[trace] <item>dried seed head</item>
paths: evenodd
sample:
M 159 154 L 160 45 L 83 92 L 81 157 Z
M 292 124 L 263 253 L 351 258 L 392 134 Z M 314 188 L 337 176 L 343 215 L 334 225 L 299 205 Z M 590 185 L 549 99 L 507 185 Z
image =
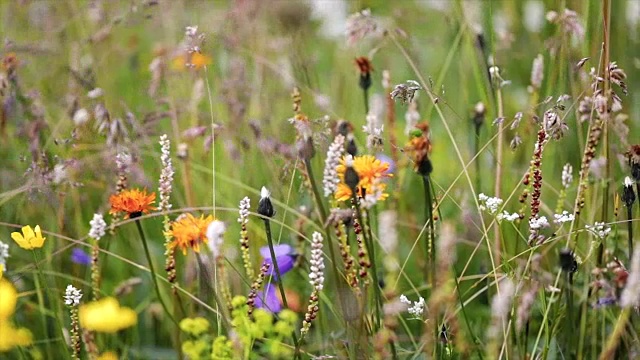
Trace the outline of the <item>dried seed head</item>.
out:
M 624 203 L 626 207 L 631 208 L 633 205 L 636 199 L 636 195 L 633 188 L 634 181 L 629 177 L 625 177 L 623 185 L 623 189 L 621 199 L 623 203 Z
M 569 249 L 561 249 L 559 256 L 559 262 L 561 269 L 565 272 L 572 273 L 576 272 L 578 267 L 578 263 L 575 257 L 574 252 Z
M 273 207 L 272 203 L 270 199 L 270 193 L 267 188 L 263 186 L 261 190 L 261 198 L 258 204 L 257 213 L 267 218 L 271 218 L 275 215 L 275 211 Z

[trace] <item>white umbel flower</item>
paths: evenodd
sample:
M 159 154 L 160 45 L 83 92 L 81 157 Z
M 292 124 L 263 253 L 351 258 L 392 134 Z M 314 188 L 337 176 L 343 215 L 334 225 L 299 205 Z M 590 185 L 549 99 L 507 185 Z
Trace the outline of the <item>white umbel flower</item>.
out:
M 94 214 L 93 218 L 90 222 L 91 227 L 89 233 L 89 237 L 90 237 L 96 240 L 100 240 L 106 233 L 107 225 L 102 214 Z
M 566 210 L 561 213 L 563 214 L 554 214 L 554 218 L 555 218 L 554 222 L 561 224 L 561 223 L 570 222 L 574 220 L 575 218 L 575 216 L 567 211 Z
M 484 193 L 480 193 L 478 199 L 479 197 L 480 207 L 479 205 L 480 210 L 486 210 L 491 214 L 496 214 L 500 205 L 502 205 L 503 201 L 502 199 L 495 197 L 490 197 L 484 194 Z
M 587 225 L 585 226 L 587 230 L 591 232 L 595 235 L 602 239 L 603 239 L 611 232 L 611 228 L 608 226 L 603 222 L 595 222 L 594 225 Z
M 69 306 L 78 306 L 82 297 L 82 294 L 80 290 L 71 285 L 68 285 L 65 291 L 64 300 L 65 300 L 65 304 Z
M 544 216 L 540 216 L 542 217 L 538 217 L 530 219 L 529 224 L 531 230 L 539 230 L 546 227 L 549 227 L 549 223 L 547 218 Z
M 325 268 L 322 250 L 323 244 L 323 239 L 322 235 L 318 232 L 314 232 L 312 236 L 311 254 L 310 263 L 310 272 L 309 274 L 310 282 L 314 287 L 316 291 L 320 291 L 323 289 L 324 277 L 324 268 Z
M 426 307 L 425 299 L 423 297 L 419 297 L 419 300 L 414 302 L 410 301 L 405 295 L 401 295 L 399 299 L 400 302 L 404 304 L 408 305 L 407 311 L 412 315 L 417 318 L 422 317 L 423 314 Z

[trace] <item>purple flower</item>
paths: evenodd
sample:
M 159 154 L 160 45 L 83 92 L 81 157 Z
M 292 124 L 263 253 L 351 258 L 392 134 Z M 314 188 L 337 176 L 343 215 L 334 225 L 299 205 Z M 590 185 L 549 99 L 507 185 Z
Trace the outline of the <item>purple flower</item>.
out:
M 89 265 L 91 263 L 92 259 L 90 255 L 80 248 L 74 248 L 72 251 L 71 257 L 71 261 L 77 264 L 85 265 Z
M 383 163 L 385 163 L 389 164 L 389 169 L 385 172 L 388 174 L 392 174 L 395 170 L 395 163 L 392 158 L 382 153 L 378 153 L 375 157 Z
M 297 255 L 294 250 L 290 245 L 286 244 L 274 245 L 274 251 L 276 258 L 277 263 L 280 274 L 283 275 L 292 269 L 295 263 L 296 257 Z M 277 277 L 271 256 L 270 250 L 268 246 L 264 246 L 260 248 L 260 253 L 264 259 L 264 263 L 268 263 L 270 265 L 269 269 L 266 274 L 266 276 L 272 276 L 277 281 Z
M 266 284 L 265 290 L 258 292 L 255 301 L 255 307 L 264 309 L 272 313 L 277 313 L 282 310 L 282 306 L 276 292 L 276 285 L 270 282 Z

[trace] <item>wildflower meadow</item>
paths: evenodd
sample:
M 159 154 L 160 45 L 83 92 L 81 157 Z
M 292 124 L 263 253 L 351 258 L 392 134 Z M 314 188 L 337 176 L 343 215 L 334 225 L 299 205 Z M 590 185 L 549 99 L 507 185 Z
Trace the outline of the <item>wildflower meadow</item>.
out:
M 640 0 L 237 0 L 211 1 L 163 0 L 0 0 L 0 359 L 640 359 L 640 123 Z

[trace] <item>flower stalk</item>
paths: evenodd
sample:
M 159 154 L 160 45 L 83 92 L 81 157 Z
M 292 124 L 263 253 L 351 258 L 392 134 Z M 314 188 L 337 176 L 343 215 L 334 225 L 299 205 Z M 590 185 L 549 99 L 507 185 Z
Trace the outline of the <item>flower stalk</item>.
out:
M 143 245 L 144 251 L 148 261 L 152 279 L 154 286 L 158 299 L 161 304 L 163 309 L 169 318 L 177 325 L 178 324 L 172 313 L 169 310 L 162 296 L 158 282 L 157 276 L 148 245 L 145 233 L 139 220 L 136 218 L 135 222 L 137 229 Z

